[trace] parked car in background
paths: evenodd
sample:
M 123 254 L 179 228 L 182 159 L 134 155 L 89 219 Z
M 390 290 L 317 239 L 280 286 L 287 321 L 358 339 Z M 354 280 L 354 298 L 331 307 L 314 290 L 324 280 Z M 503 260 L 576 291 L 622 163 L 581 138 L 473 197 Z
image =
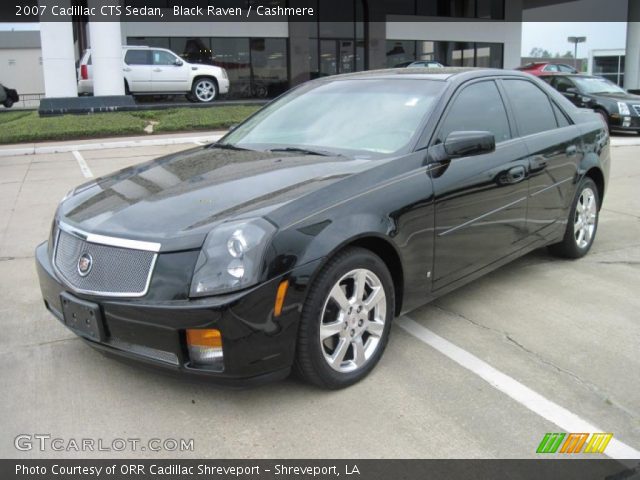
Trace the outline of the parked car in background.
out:
M 394 65 L 394 68 L 422 67 L 431 68 L 441 68 L 445 67 L 440 63 L 435 61 L 428 60 L 420 60 L 416 61 L 408 61 L 404 62 Z
M 571 66 L 566 64 L 545 62 L 533 62 L 527 64 L 523 66 L 517 67 L 516 70 L 522 71 L 538 76 L 548 73 L 571 73 L 575 74 L 579 72 L 575 68 Z
M 591 109 L 600 115 L 611 130 L 635 132 L 640 132 L 640 96 L 629 93 L 614 83 L 602 77 L 583 75 L 552 74 L 539 76 L 578 107 Z
M 91 181 L 69 192 L 56 210 L 49 239 L 36 248 L 36 262 L 45 308 L 93 347 L 111 355 L 218 382 L 257 382 L 282 378 L 294 370 L 309 382 L 324 388 L 343 388 L 364 378 L 381 359 L 395 317 L 419 307 L 535 249 L 549 245 L 553 253 L 570 259 L 587 255 L 594 241 L 610 166 L 609 137 L 597 114 L 574 106 L 544 82 L 519 72 L 498 69 L 382 70 L 327 77 L 302 84 L 260 110 L 217 142 L 149 161 Z
M 185 94 L 190 101 L 205 102 L 211 102 L 220 94 L 226 94 L 229 89 L 229 81 L 226 70 L 217 66 L 198 63 L 193 64 L 187 62 L 169 50 L 161 48 L 140 46 L 123 46 L 122 51 L 122 67 L 124 78 L 126 94 L 137 95 L 168 95 Z M 93 94 L 93 69 L 90 49 L 87 49 L 81 59 L 78 71 L 78 88 L 79 94 Z
M 14 104 L 19 101 L 19 96 L 16 90 L 4 86 L 4 85 L 0 84 L 0 104 L 7 108 L 11 108 Z
M 411 68 L 416 67 L 435 68 L 443 68 L 443 66 L 441 63 L 434 61 L 427 61 L 421 60 L 419 61 L 415 61 L 411 63 L 406 67 Z

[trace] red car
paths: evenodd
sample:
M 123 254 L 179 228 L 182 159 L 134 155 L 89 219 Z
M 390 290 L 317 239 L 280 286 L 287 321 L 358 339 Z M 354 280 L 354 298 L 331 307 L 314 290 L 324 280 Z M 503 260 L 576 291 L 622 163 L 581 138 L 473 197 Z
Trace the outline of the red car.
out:
M 516 68 L 516 70 L 524 71 L 533 75 L 538 76 L 549 73 L 571 73 L 575 74 L 578 73 L 575 68 L 565 64 L 544 62 L 533 62 Z

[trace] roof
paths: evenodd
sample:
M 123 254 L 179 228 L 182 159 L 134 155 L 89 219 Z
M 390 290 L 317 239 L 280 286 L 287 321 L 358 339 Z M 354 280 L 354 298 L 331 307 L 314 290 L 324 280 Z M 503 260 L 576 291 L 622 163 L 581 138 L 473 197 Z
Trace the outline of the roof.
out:
M 418 79 L 424 79 L 440 81 L 446 81 L 454 77 L 464 76 L 469 78 L 493 75 L 515 75 L 520 76 L 527 75 L 518 71 L 512 70 L 508 70 L 468 67 L 443 67 L 439 68 L 419 67 L 410 67 L 406 68 L 398 68 L 374 70 L 364 71 L 331 76 L 323 77 L 315 81 L 331 81 L 343 79 L 392 79 L 401 76 L 405 78 Z
M 40 35 L 40 31 L 0 31 L 0 49 L 41 49 Z

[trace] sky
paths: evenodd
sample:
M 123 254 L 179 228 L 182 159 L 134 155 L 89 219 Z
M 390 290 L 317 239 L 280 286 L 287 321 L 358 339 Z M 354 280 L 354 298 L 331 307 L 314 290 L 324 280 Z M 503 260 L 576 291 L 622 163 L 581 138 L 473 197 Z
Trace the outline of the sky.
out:
M 586 42 L 578 45 L 578 58 L 587 58 L 589 50 L 596 49 L 624 49 L 626 41 L 626 24 L 622 22 L 523 22 L 522 33 L 522 56 L 528 56 L 531 50 L 536 47 L 548 50 L 553 54 L 558 53 L 563 54 L 568 50 L 573 51 L 573 45 L 567 42 L 567 36 L 587 36 Z

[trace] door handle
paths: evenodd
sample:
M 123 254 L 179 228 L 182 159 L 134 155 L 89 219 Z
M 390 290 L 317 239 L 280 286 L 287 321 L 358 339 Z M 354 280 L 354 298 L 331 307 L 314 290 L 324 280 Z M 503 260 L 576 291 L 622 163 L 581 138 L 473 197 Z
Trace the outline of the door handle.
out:
M 156 68 L 152 70 L 155 72 L 160 72 L 163 70 L 159 68 Z
M 131 68 L 127 67 L 125 67 L 124 66 L 123 71 L 127 72 L 131 71 Z
M 572 146 L 567 147 L 566 152 L 566 156 L 571 157 L 576 155 L 577 153 L 577 147 L 574 145 L 570 145 Z

